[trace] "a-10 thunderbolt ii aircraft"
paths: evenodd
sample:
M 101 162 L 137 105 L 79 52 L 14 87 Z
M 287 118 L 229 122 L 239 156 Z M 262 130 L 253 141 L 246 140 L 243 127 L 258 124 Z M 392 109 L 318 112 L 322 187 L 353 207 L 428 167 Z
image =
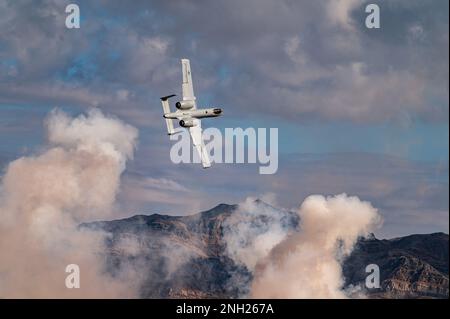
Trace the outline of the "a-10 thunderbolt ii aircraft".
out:
M 182 101 L 177 102 L 175 105 L 177 109 L 175 112 L 170 112 L 169 102 L 168 99 L 177 95 L 174 94 L 162 97 L 161 100 L 164 113 L 163 117 L 165 118 L 169 135 L 175 134 L 173 123 L 174 119 L 179 120 L 179 124 L 181 127 L 188 128 L 193 144 L 197 150 L 203 167 L 207 168 L 211 166 L 210 160 L 203 141 L 202 137 L 201 118 L 216 117 L 220 116 L 223 112 L 221 108 L 217 108 L 197 109 L 196 98 L 194 94 L 190 64 L 189 59 L 182 59 Z

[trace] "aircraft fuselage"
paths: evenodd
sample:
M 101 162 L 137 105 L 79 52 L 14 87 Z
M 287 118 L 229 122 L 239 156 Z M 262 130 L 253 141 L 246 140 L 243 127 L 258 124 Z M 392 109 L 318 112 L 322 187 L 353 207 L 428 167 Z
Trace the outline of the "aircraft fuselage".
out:
M 180 110 L 175 112 L 169 113 L 164 114 L 163 117 L 167 119 L 191 118 L 201 118 L 216 117 L 220 116 L 223 112 L 221 108 L 207 108 L 209 109 L 204 109 L 184 110 Z

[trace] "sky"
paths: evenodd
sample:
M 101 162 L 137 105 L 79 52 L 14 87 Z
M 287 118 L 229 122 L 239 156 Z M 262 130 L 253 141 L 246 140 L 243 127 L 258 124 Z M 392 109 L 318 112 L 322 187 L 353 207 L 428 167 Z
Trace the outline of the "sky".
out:
M 139 145 L 134 158 L 126 170 L 118 199 L 117 218 L 141 213 L 188 214 L 208 209 L 220 203 L 239 203 L 249 196 L 266 198 L 281 207 L 295 210 L 308 195 L 346 193 L 371 202 L 384 218 L 384 225 L 376 234 L 381 237 L 394 237 L 413 233 L 448 232 L 449 212 L 449 4 L 447 0 L 422 1 L 416 0 L 376 1 L 343 0 L 329 1 L 258 0 L 172 1 L 16 1 L 0 0 L 0 170 L 4 173 L 8 162 L 19 157 L 37 153 L 45 146 L 47 138 L 43 123 L 51 110 L 57 107 L 74 116 L 94 107 L 119 118 L 139 129 Z M 181 92 L 181 58 L 190 58 L 197 103 L 201 106 L 220 106 L 224 111 L 223 117 L 203 121 L 203 127 L 254 127 L 279 128 L 279 169 L 275 175 L 260 175 L 256 164 L 217 164 L 205 171 L 197 164 L 172 164 L 169 155 L 171 145 L 161 115 L 160 96 Z M 381 29 L 365 28 L 365 7 L 369 2 L 380 5 Z M 81 28 L 67 30 L 65 7 L 71 3 L 79 4 L 81 14 Z

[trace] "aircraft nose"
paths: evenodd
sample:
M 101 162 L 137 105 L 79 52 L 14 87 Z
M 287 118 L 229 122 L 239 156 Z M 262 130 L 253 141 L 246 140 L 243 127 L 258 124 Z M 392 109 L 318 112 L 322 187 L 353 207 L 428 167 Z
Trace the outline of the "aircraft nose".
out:
M 215 108 L 213 111 L 214 114 L 217 115 L 221 114 L 223 112 L 222 109 L 219 108 Z

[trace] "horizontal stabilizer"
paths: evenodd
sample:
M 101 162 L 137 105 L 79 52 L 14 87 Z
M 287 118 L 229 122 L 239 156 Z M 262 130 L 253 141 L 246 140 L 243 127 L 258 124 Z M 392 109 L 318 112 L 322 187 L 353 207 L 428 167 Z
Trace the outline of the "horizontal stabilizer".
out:
M 169 104 L 168 99 L 176 95 L 174 94 L 163 97 L 161 97 L 161 99 L 164 115 L 170 113 L 170 108 Z M 171 119 L 167 119 L 167 118 L 165 119 L 166 123 L 169 136 L 170 135 L 175 134 L 173 123 L 173 120 Z
M 159 98 L 163 101 L 165 101 L 172 97 L 176 96 L 176 94 L 172 94 L 170 95 Z

